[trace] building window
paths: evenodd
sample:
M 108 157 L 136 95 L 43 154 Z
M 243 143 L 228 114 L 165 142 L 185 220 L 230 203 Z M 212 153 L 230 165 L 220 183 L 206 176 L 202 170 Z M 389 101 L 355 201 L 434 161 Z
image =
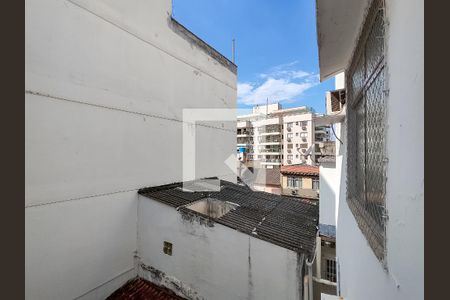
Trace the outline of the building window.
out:
M 299 134 L 300 133 L 296 132 L 296 136 L 299 136 Z
M 290 160 L 294 159 L 293 158 L 293 156 L 294 155 L 291 154 L 287 155 L 287 159 Z
M 292 138 L 293 137 L 293 133 L 288 133 L 287 136 L 287 138 Z
M 302 127 L 306 127 L 308 123 L 307 121 L 302 121 L 301 124 Z
M 287 180 L 287 184 L 288 188 L 297 189 L 302 188 L 302 183 L 301 178 L 295 177 L 288 177 Z
M 315 190 L 319 190 L 319 179 L 313 179 L 312 182 L 312 189 Z
M 287 128 L 292 128 L 293 127 L 293 123 L 291 122 L 289 123 L 287 123 Z
M 385 92 L 387 88 L 385 83 L 384 28 L 384 9 L 382 0 L 375 0 L 370 7 L 359 38 L 346 76 L 347 88 L 347 138 L 348 142 L 347 175 L 348 180 L 347 197 L 347 202 L 361 230 L 377 258 L 385 265 L 385 222 L 386 218 L 385 201 L 386 166 L 385 151 L 385 117 L 386 113 Z
M 326 280 L 328 280 L 332 282 L 336 282 L 336 261 L 333 259 L 326 259 L 326 272 L 325 276 Z
M 308 148 L 308 144 L 306 143 L 302 143 L 301 145 L 300 143 L 300 148 Z
M 299 122 L 295 122 L 295 125 L 299 125 Z
M 296 154 L 296 158 L 299 158 L 299 156 L 300 155 Z
M 305 138 L 307 138 L 307 132 L 302 132 L 301 134 L 300 132 L 300 137 Z
M 293 144 L 287 144 L 287 149 L 293 149 Z

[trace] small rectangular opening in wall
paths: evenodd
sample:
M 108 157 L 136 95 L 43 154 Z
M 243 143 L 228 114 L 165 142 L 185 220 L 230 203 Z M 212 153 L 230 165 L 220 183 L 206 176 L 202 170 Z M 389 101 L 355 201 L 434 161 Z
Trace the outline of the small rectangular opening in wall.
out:
M 165 241 L 164 240 L 163 247 L 163 252 L 166 254 L 171 256 L 172 254 L 172 243 Z
M 224 201 L 214 198 L 206 198 L 199 201 L 197 201 L 190 205 L 186 206 L 186 208 L 208 216 L 212 218 L 219 218 L 223 216 L 230 211 L 235 209 L 238 205 L 230 202 Z

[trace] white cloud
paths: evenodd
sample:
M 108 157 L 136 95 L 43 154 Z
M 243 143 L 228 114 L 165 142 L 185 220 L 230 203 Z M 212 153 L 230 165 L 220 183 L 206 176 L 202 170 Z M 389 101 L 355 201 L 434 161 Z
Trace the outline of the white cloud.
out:
M 291 98 L 296 97 L 300 95 L 305 91 L 315 85 L 314 83 L 308 82 L 297 83 L 284 79 L 280 79 L 268 78 L 265 82 L 258 86 L 254 87 L 248 84 L 244 84 L 245 85 L 245 91 L 240 90 L 239 87 L 243 85 L 243 84 L 238 84 L 238 100 L 239 102 L 244 104 L 251 105 L 266 103 L 266 100 L 269 99 L 269 102 L 274 102 L 286 100 L 291 100 Z M 253 87 L 248 91 L 248 86 Z
M 248 96 L 248 94 L 252 91 L 254 87 L 251 84 L 247 83 L 238 83 L 237 86 L 237 94 L 238 98 L 242 98 L 243 97 Z
M 307 72 L 292 68 L 299 62 L 292 62 L 271 68 L 268 72 L 260 74 L 258 77 L 264 80 L 262 83 L 238 83 L 238 102 L 248 105 L 264 104 L 268 98 L 270 103 L 281 101 L 290 101 L 294 98 L 300 96 L 308 89 L 318 84 L 319 80 L 317 74 Z

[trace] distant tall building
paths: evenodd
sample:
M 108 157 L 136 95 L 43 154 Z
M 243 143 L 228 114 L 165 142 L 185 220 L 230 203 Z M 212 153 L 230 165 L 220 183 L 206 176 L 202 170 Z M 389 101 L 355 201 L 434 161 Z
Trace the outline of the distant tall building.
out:
M 253 107 L 252 114 L 246 115 L 238 116 L 237 129 L 237 147 L 240 160 L 245 162 L 246 165 L 254 167 L 271 168 L 276 165 L 292 165 L 305 163 L 311 165 L 315 165 L 320 154 L 319 143 L 330 140 L 330 126 L 317 126 L 315 123 L 315 118 L 321 116 L 305 106 L 283 109 L 279 103 L 266 105 L 258 105 Z

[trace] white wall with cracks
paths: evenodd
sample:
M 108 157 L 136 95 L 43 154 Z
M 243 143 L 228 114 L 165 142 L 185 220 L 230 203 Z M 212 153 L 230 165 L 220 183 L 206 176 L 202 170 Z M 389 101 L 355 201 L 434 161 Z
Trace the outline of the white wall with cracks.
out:
M 226 60 L 187 37 L 171 18 L 171 0 L 136 1 L 26 0 L 26 38 L 25 123 L 26 195 L 25 206 L 26 228 L 25 237 L 26 299 L 102 299 L 135 274 L 133 256 L 137 246 L 137 189 L 146 186 L 158 185 L 182 180 L 182 108 L 236 108 L 236 74 Z M 197 126 L 198 157 L 205 157 L 196 164 L 197 177 L 216 176 L 235 182 L 235 174 L 223 163 L 235 150 L 235 122 L 216 122 Z
M 288 300 L 301 299 L 302 292 L 301 288 L 302 276 L 303 257 L 295 252 L 253 237 L 223 225 L 216 223 L 209 225 L 189 216 L 185 217 L 173 207 L 147 198 L 139 195 L 138 224 L 138 249 L 137 256 L 140 276 L 158 284 L 164 285 L 175 291 L 178 295 L 191 299 L 199 300 L 208 299 L 222 300 L 237 299 L 284 299 Z M 172 243 L 172 255 L 168 255 L 163 252 L 163 245 L 164 241 Z

